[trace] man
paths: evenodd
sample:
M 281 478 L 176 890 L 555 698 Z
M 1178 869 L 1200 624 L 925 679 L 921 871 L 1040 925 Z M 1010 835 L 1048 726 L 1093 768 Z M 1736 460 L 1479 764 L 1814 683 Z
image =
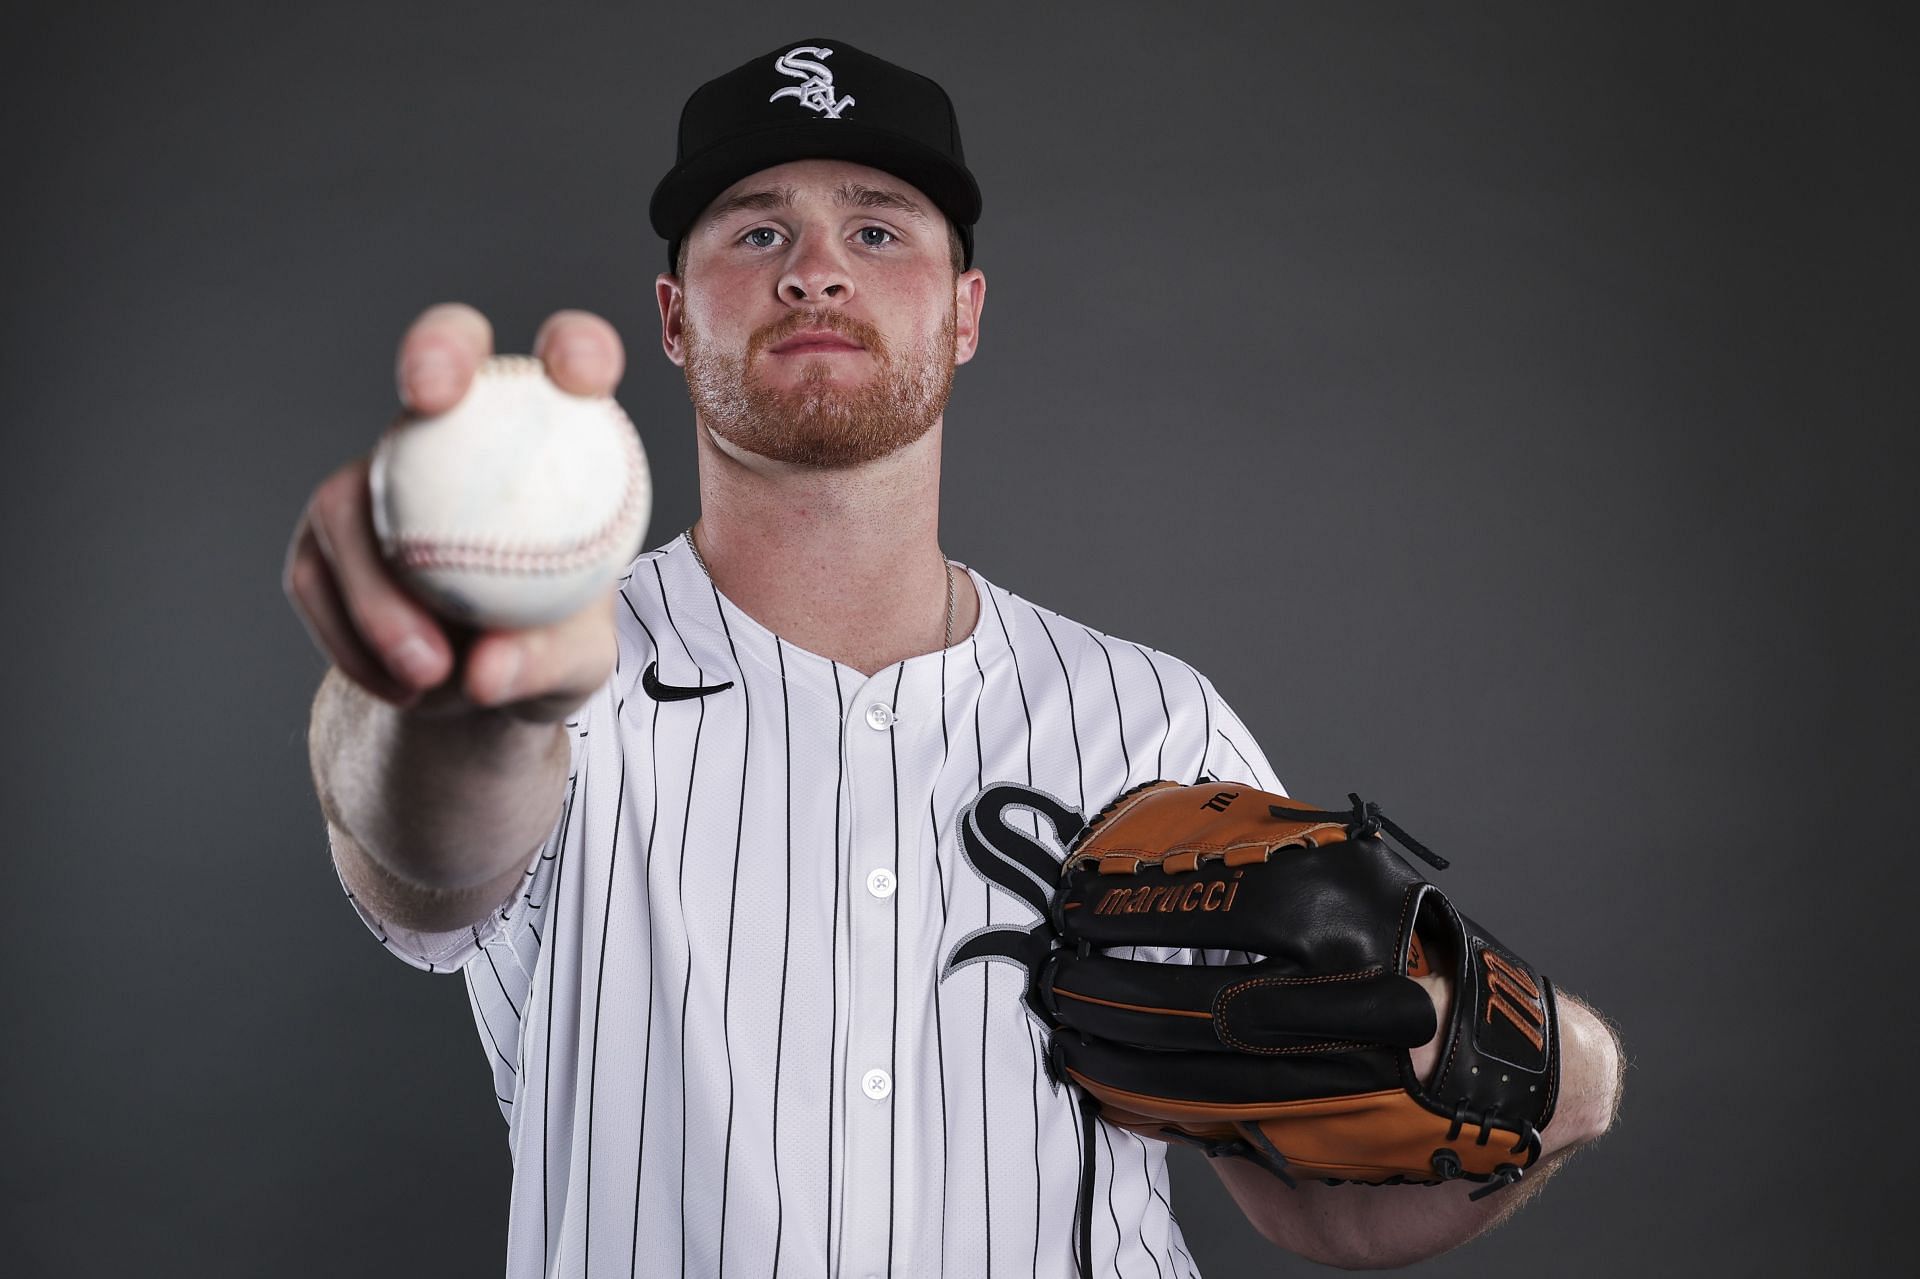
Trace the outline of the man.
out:
M 340 879 L 384 945 L 419 968 L 463 973 L 509 1127 L 514 1163 L 509 1274 L 1071 1275 L 1077 1209 L 1093 1212 L 1091 1274 L 1196 1274 L 1169 1207 L 1163 1145 L 1102 1124 L 1083 1134 L 1073 1100 L 1046 1077 L 1044 1033 L 1025 1012 L 1026 974 L 1004 963 L 951 964 L 958 944 L 994 924 L 1030 924 L 1032 912 L 968 863 L 958 829 L 985 786 L 1011 782 L 1087 816 L 1139 781 L 1210 776 L 1280 790 L 1263 754 L 1212 685 L 1183 663 L 1040 609 L 944 557 L 936 539 L 940 449 L 949 381 L 977 350 L 986 279 L 969 261 L 980 202 L 940 86 L 830 38 L 783 46 L 701 87 L 682 116 L 679 159 L 652 202 L 674 268 L 656 281 L 664 351 L 687 375 L 698 441 L 701 516 L 693 529 L 637 559 L 618 590 L 572 619 L 541 629 L 455 639 L 397 586 L 377 555 L 361 461 L 317 488 L 288 557 L 287 592 L 334 666 L 316 698 L 311 734 L 315 778 Z M 1513 1208 L 1519 1190 L 1470 1203 L 1464 1187 L 1286 1186 L 1257 1167 L 1224 1158 L 1213 1165 L 1260 1233 L 1287 1249 L 1338 1264 L 1396 1264 L 1452 1247 Z M 409 409 L 430 414 L 457 404 L 492 341 L 484 318 L 451 304 L 424 312 L 400 343 L 399 392 Z M 1562 1102 L 1529 1183 L 1610 1122 L 1618 1057 L 1599 1019 L 1566 1000 Z M 621 341 L 598 317 L 567 310 L 542 326 L 534 350 L 558 385 L 582 394 L 610 393 L 624 368 Z M 1079 1184 L 1082 1137 L 1097 1138 L 1091 1183 Z M 1167 951 L 1169 963 L 1223 958 Z

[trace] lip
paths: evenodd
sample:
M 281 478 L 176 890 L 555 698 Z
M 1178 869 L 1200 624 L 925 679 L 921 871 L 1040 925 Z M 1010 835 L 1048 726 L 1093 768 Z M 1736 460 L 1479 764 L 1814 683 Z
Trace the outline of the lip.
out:
M 799 333 L 769 348 L 769 354 L 807 354 L 830 353 L 838 351 L 864 351 L 864 346 L 831 330 L 817 330 Z

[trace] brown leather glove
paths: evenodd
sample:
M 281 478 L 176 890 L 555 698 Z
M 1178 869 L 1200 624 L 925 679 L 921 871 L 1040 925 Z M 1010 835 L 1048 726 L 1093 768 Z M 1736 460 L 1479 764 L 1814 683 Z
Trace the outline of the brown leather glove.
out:
M 1444 894 L 1382 840 L 1382 831 L 1437 868 L 1446 866 L 1355 795 L 1353 810 L 1328 812 L 1242 785 L 1159 781 L 1126 793 L 1090 824 L 1070 848 L 1050 914 L 1056 947 L 1037 969 L 1030 994 L 1055 1026 L 1049 1057 L 1058 1074 L 1087 1090 L 1106 1121 L 1158 1139 L 1194 1142 L 1211 1154 L 1247 1157 L 1280 1176 L 1375 1182 L 1434 1182 L 1463 1177 L 1487 1183 L 1476 1198 L 1517 1180 L 1540 1153 L 1539 1132 L 1553 1115 L 1558 1074 L 1557 1014 L 1553 989 L 1532 967 L 1452 906 Z M 1434 1002 L 1410 973 L 1448 975 L 1456 993 L 1431 1080 L 1417 1078 L 1409 1054 L 1436 1034 Z M 1106 957 L 1099 949 L 1131 946 L 1243 951 L 1253 963 L 1163 964 Z

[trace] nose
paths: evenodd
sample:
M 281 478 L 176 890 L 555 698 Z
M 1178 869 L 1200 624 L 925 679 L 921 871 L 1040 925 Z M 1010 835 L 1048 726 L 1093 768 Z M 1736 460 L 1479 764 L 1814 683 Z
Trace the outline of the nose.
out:
M 816 306 L 827 303 L 842 305 L 853 295 L 852 278 L 841 255 L 837 252 L 831 236 L 808 233 L 797 243 L 777 287 L 782 302 L 796 306 Z

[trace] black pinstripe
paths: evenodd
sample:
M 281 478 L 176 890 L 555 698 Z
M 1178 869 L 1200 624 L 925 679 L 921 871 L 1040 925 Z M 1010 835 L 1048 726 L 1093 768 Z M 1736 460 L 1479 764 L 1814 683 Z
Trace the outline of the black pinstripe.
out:
M 991 1109 L 988 1082 L 987 1057 L 988 1039 L 987 1030 L 993 972 L 990 964 L 982 973 L 981 1040 L 981 1111 L 983 1216 L 986 1238 L 990 1241 L 995 1238 L 992 1227 L 992 1142 L 988 1119 Z M 976 750 L 976 793 L 984 789 L 984 748 L 980 716 L 987 694 L 986 675 L 981 665 L 976 641 L 972 654 L 980 688 L 975 698 L 973 721 Z M 992 924 L 993 892 L 983 880 L 982 884 L 985 920 Z M 993 1251 L 990 1242 L 986 1252 L 986 1279 L 992 1276 Z M 1036 1202 L 1036 1224 L 1040 1209 Z
M 633 1211 L 630 1232 L 629 1279 L 637 1279 L 641 1193 L 647 1147 L 645 1136 L 650 1109 L 650 1091 L 654 1041 L 655 983 L 651 978 L 658 965 L 657 934 L 648 911 L 648 962 L 646 1032 L 640 1093 L 641 1110 L 633 1179 Z M 659 814 L 659 766 L 658 729 L 662 703 L 653 699 L 649 727 L 649 755 L 652 788 L 649 809 L 649 825 L 642 876 L 647 889 L 650 906 L 653 893 L 653 854 Z M 620 599 L 646 636 L 649 650 L 658 653 L 659 642 L 623 589 Z M 663 608 L 665 592 L 662 584 Z
M 684 918 L 685 912 L 685 878 L 689 828 L 698 772 L 699 752 L 706 713 L 706 701 L 698 698 L 699 707 L 689 761 L 685 808 L 681 817 L 679 860 L 677 879 L 677 907 Z M 681 1103 L 679 1178 L 682 1220 L 686 1219 L 687 1080 L 686 1035 L 680 1035 L 680 1082 L 678 1092 Z M 696 682 L 704 684 L 707 677 L 674 620 L 659 562 L 656 558 L 654 567 L 661 591 L 663 614 L 696 673 Z M 680 1026 L 685 1027 L 690 997 L 693 959 L 690 934 L 686 940 L 680 1019 Z M 683 1230 L 678 1237 L 680 1273 L 684 1279 L 686 1272 L 686 1235 Z
M 500 975 L 497 964 L 494 960 L 490 950 L 483 948 L 481 952 L 487 959 L 490 968 L 503 996 L 514 1013 L 517 1022 L 521 1016 L 521 1009 L 514 1001 L 503 980 Z M 517 1070 L 518 1064 L 512 1062 Z
M 1167 702 L 1165 686 L 1161 678 L 1156 664 L 1144 648 L 1137 644 L 1133 644 L 1134 649 L 1139 652 L 1149 671 L 1153 676 L 1158 693 L 1166 725 L 1156 756 L 1156 763 L 1155 778 L 1166 778 L 1165 751 L 1168 740 L 1171 736 L 1173 727 L 1171 710 Z
M 583 1247 L 583 1267 L 591 1272 L 591 1250 L 593 1235 L 591 1230 L 593 1153 L 597 1094 L 599 1031 L 610 923 L 620 846 L 621 818 L 626 796 L 626 755 L 623 751 L 609 858 L 607 893 L 603 905 L 603 917 L 596 976 L 592 1030 L 590 1040 L 588 1076 L 588 1115 L 586 1139 L 586 1226 Z
M 1011 657 L 1025 725 L 1026 779 L 1030 786 L 1034 777 L 1032 750 L 1032 716 L 1021 669 L 1018 646 L 1014 644 L 1002 609 L 994 591 L 990 590 L 988 595 Z M 986 1093 L 988 1037 L 986 1033 L 992 986 L 993 966 L 989 965 L 982 982 L 982 1040 L 983 1140 L 991 1141 L 985 1127 L 985 1116 L 990 1113 L 991 1103 Z M 993 1239 L 991 1224 L 991 1158 L 983 1159 L 983 1181 L 987 1215 L 988 1239 Z M 1034 1149 L 1036 1188 L 1044 1182 L 1036 1125 L 1036 1138 Z M 1037 1244 L 1043 1207 L 1038 1189 L 1035 1202 L 1034 1236 Z M 989 924 L 993 922 L 993 894 L 990 887 L 983 883 L 986 899 L 985 915 Z M 979 724 L 976 717 L 976 740 L 978 745 Z M 1034 834 L 1038 835 L 1038 821 L 1036 817 Z
M 483 1028 L 496 1056 L 512 1069 L 516 1064 L 501 1051 L 498 1041 L 474 991 L 470 970 L 462 969 L 463 976 L 471 1004 L 476 1016 Z
M 1167 1213 L 1169 1219 L 1177 1228 L 1177 1219 L 1170 1204 L 1150 1176 L 1148 1186 L 1153 1198 L 1158 1199 Z M 1188 1279 L 1197 1279 L 1197 1270 L 1191 1256 L 1175 1242 L 1174 1247 L 1188 1268 Z M 1142 1147 L 1143 1158 L 1146 1157 L 1146 1141 L 1135 1134 L 1135 1139 Z M 1177 1232 L 1170 1232 L 1170 1243 L 1177 1237 Z
M 1210 699 L 1207 696 L 1205 686 L 1198 672 L 1189 670 L 1200 696 L 1203 712 L 1203 750 L 1201 766 L 1204 770 L 1206 756 L 1211 750 L 1213 731 Z
M 746 786 L 741 784 L 739 791 L 729 907 L 722 1015 L 722 1039 L 725 1050 L 728 1085 L 727 1117 L 723 1161 L 718 1267 L 724 1276 L 736 1089 L 734 1075 L 730 1017 L 735 929 L 738 915 L 739 875 L 745 817 Z M 748 693 L 748 686 L 717 587 L 712 592 L 715 606 L 733 662 L 742 702 L 741 754 L 738 777 L 744 780 L 748 775 L 751 740 L 751 699 Z
M 780 1244 L 783 1236 L 785 1198 L 780 1188 L 779 1169 L 779 1139 L 781 1064 L 784 1056 L 786 999 L 791 943 L 793 886 L 791 718 L 786 677 L 784 645 L 776 639 L 776 652 L 780 664 L 785 786 L 784 799 L 786 884 L 779 1008 L 775 1048 L 771 1154 L 775 1186 L 775 1211 L 776 1217 L 772 1275 L 777 1277 L 780 1263 Z
M 1040 1092 L 1042 1081 L 1039 1062 L 1044 1058 L 1045 1052 L 1031 1018 L 1022 1018 L 1031 1047 L 1030 1066 L 1030 1094 L 1034 1127 L 1034 1149 L 1036 1153 L 1036 1174 L 1034 1204 L 1035 1214 L 1032 1236 L 1032 1264 L 1030 1273 L 1037 1275 L 1039 1270 L 1040 1219 L 1042 1215 L 1044 1187 L 1040 1179 L 1040 1167 L 1037 1161 L 1041 1123 Z
M 1113 693 L 1116 717 L 1116 731 L 1121 750 L 1124 768 L 1124 775 L 1121 785 L 1115 789 L 1115 794 L 1125 790 L 1133 783 L 1131 756 L 1127 746 L 1123 710 L 1117 677 L 1110 652 L 1102 635 L 1089 629 L 1088 634 L 1098 646 L 1107 666 L 1110 684 Z
M 1078 730 L 1077 715 L 1071 673 L 1050 628 L 1046 623 L 1044 615 L 1037 607 L 1030 605 L 1035 618 L 1039 623 L 1060 666 L 1063 684 L 1067 696 L 1069 713 L 1068 717 L 1074 748 L 1078 786 L 1079 810 L 1084 815 L 1088 812 L 1083 758 Z
M 897 1093 L 899 1054 L 898 1031 L 900 998 L 899 985 L 900 911 L 897 907 L 890 912 L 893 926 L 893 944 L 889 966 L 893 973 L 888 1069 L 894 1078 Z M 894 1210 L 897 1174 L 897 1123 L 898 1096 L 887 1109 L 889 1162 L 888 1167 L 888 1273 L 893 1272 L 896 1214 Z M 891 870 L 896 888 L 900 881 L 900 848 L 901 838 L 898 739 L 890 730 L 888 740 L 893 786 L 892 816 L 893 822 L 893 850 Z M 889 707 L 897 707 L 905 670 L 904 662 L 897 667 L 894 689 L 889 701 Z
M 840 683 L 839 666 L 831 667 L 837 711 L 835 736 L 837 757 L 834 817 L 834 910 L 830 947 L 830 1000 L 833 1013 L 829 1041 L 829 1082 L 826 1185 L 827 1189 L 826 1217 L 828 1221 L 828 1272 L 836 1271 L 841 1222 L 832 1214 L 833 1182 L 834 1114 L 842 1098 L 837 1082 L 845 1076 L 845 1058 L 834 1055 L 839 1041 L 838 969 L 841 875 L 843 836 L 841 816 L 844 801 L 846 726 L 848 708 Z
M 946 717 L 947 703 L 946 652 L 942 649 L 940 666 L 940 714 L 942 753 L 940 765 L 934 774 L 935 782 L 929 789 L 929 831 L 934 870 L 938 881 L 943 936 L 949 917 L 947 881 L 940 854 L 941 842 L 938 815 L 938 778 L 944 773 L 951 746 Z M 936 1057 L 940 1094 L 942 1161 L 941 1203 L 945 1209 L 949 1191 L 951 1155 L 950 1150 L 942 985 L 938 981 L 933 985 L 934 1023 L 936 1042 Z M 944 1210 L 941 1215 L 940 1258 L 944 1270 L 946 1250 L 946 1214 Z
M 542 1091 L 542 1150 L 543 1248 L 550 1264 L 552 1256 L 550 1167 L 551 1163 L 550 1137 L 551 1129 L 553 999 L 557 964 L 548 963 L 549 982 L 545 1007 L 546 1021 L 544 1083 Z M 549 892 L 548 900 L 553 900 L 558 893 L 565 867 L 565 841 L 556 842 L 556 870 L 553 888 Z M 556 901 L 550 929 L 557 947 L 559 932 L 560 908 Z M 572 792 L 570 786 L 568 810 L 570 815 Z

